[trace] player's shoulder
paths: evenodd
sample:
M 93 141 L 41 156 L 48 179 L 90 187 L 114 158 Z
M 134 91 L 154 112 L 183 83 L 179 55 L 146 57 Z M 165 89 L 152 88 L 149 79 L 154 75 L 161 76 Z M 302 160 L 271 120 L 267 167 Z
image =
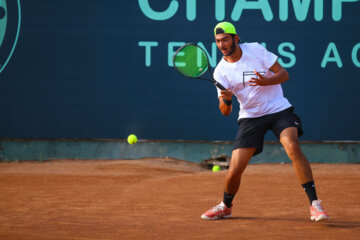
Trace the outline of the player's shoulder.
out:
M 257 42 L 244 42 L 246 43 L 241 43 L 240 46 L 242 48 L 253 49 L 257 49 L 262 50 L 260 49 L 265 49 L 263 45 Z
M 219 72 L 220 71 L 221 72 L 223 70 L 224 66 L 226 63 L 226 62 L 222 57 L 221 59 L 215 68 L 215 70 L 213 70 Z
M 249 43 L 244 43 L 240 44 L 241 49 L 247 54 L 255 56 L 262 56 L 267 51 L 265 47 L 259 43 L 257 42 L 251 42 Z

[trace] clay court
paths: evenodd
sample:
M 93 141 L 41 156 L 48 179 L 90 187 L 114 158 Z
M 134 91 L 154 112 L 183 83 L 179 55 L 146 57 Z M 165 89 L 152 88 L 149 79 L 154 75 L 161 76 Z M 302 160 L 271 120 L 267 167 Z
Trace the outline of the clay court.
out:
M 224 220 L 208 221 L 199 218 L 202 213 L 221 201 L 226 170 L 214 173 L 193 163 L 167 159 L 146 159 L 142 160 L 82 160 L 74 161 L 66 160 L 41 162 L 0 163 L 0 239 L 228 239 L 358 239 L 360 235 L 360 164 L 312 164 L 319 198 L 323 200 L 323 206 L 330 216 L 331 220 L 323 222 L 310 222 L 308 199 L 296 180 L 291 164 L 271 164 L 249 165 L 243 176 L 240 192 L 235 199 L 232 218 Z

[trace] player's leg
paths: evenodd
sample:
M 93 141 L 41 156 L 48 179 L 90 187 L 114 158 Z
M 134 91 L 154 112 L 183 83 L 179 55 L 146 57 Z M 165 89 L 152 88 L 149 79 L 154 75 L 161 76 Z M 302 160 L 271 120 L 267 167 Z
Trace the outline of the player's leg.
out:
M 290 127 L 283 130 L 280 135 L 280 141 L 284 148 L 287 154 L 291 160 L 298 180 L 303 187 L 308 196 L 310 203 L 310 210 L 311 220 L 319 221 L 320 220 L 324 220 L 329 218 L 326 212 L 322 209 L 321 204 L 321 200 L 318 200 L 316 193 L 315 185 L 313 179 L 312 171 L 309 163 L 307 159 L 302 152 L 300 146 L 298 139 L 298 131 L 296 127 Z
M 224 202 L 228 207 L 231 207 L 232 198 L 237 192 L 239 188 L 242 174 L 243 173 L 251 158 L 254 154 L 256 150 L 256 148 L 240 148 L 233 150 L 230 165 L 228 171 L 226 175 L 225 187 Z M 229 202 L 229 198 L 225 195 L 232 196 L 231 200 Z
M 207 220 L 212 220 L 231 217 L 232 203 L 233 199 L 239 188 L 240 183 L 241 179 L 241 176 L 250 160 L 257 148 L 240 148 L 233 150 L 232 155 L 230 166 L 226 176 L 224 196 L 223 200 L 224 201 L 202 214 L 201 218 Z
M 231 216 L 232 202 L 239 188 L 242 173 L 243 173 L 252 156 L 262 152 L 263 146 L 264 136 L 269 126 L 269 119 L 265 117 L 264 118 L 248 119 L 244 119 L 240 120 L 238 132 L 234 144 L 231 161 L 226 177 L 224 195 L 222 202 L 206 212 L 202 214 L 201 218 L 208 220 L 230 217 Z
M 288 127 L 281 132 L 280 137 L 280 141 L 293 164 L 293 167 L 297 178 L 300 184 L 304 184 L 313 181 L 313 177 L 311 168 L 309 163 L 307 159 L 301 150 L 298 139 L 298 131 L 296 127 Z M 310 200 L 317 200 L 316 193 L 309 197 L 314 198 Z
M 317 196 L 314 182 L 311 168 L 309 162 L 301 150 L 298 138 L 303 132 L 301 126 L 301 119 L 293 112 L 293 108 L 289 108 L 277 114 L 276 115 L 272 124 L 272 129 L 277 137 L 280 141 L 293 164 L 294 170 L 297 178 L 299 182 L 303 187 L 309 199 L 310 207 L 311 219 L 316 221 L 326 219 L 328 219 L 328 215 L 324 212 L 320 204 L 322 200 L 318 200 Z
M 293 108 L 291 107 L 274 115 L 274 120 L 271 127 L 275 135 L 279 139 L 291 161 L 292 161 L 296 176 L 300 184 L 302 184 L 309 198 L 311 204 L 313 200 L 317 200 L 315 188 L 313 182 L 312 169 L 311 171 L 310 165 L 307 159 L 301 151 L 298 139 L 303 133 L 301 126 L 301 119 L 293 112 Z

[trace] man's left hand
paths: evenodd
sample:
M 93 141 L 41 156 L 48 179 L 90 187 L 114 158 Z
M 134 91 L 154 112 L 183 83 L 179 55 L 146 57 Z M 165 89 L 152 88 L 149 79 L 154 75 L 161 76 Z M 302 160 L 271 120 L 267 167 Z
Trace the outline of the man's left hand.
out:
M 271 85 L 269 79 L 267 78 L 263 75 L 259 73 L 255 70 L 254 69 L 254 73 L 259 77 L 257 78 L 250 78 L 252 79 L 248 81 L 250 82 L 249 86 L 264 86 Z

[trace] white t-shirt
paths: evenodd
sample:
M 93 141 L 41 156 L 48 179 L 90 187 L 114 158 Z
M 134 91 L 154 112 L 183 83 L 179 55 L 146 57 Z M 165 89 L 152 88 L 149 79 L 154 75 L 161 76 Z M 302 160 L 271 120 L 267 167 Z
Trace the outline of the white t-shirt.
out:
M 239 44 L 242 51 L 242 56 L 240 60 L 234 63 L 228 63 L 223 57 L 215 69 L 214 74 L 215 80 L 221 83 L 226 89 L 230 88 L 234 93 L 240 105 L 239 118 L 253 118 L 282 111 L 283 110 L 290 107 L 291 105 L 288 100 L 284 97 L 281 85 L 279 84 L 267 86 L 249 86 L 249 79 L 258 77 L 254 74 L 254 70 L 268 77 L 275 74 L 268 69 L 278 60 L 276 55 L 268 51 L 259 43 L 243 43 Z M 220 95 L 220 91 L 218 88 L 218 98 Z

